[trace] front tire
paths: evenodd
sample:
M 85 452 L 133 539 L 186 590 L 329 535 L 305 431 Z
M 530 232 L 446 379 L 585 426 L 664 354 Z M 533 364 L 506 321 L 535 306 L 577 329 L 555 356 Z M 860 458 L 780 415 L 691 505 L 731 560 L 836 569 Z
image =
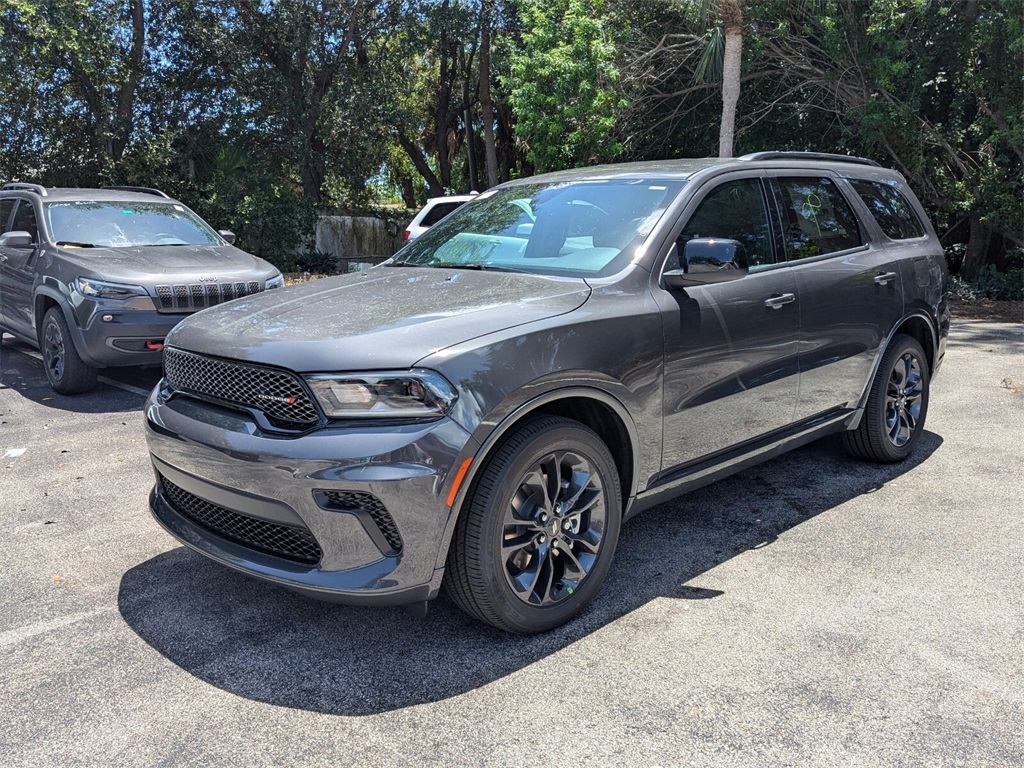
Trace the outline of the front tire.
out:
M 904 460 L 912 453 L 923 432 L 929 397 L 930 376 L 927 359 L 919 342 L 909 335 L 896 335 L 885 353 L 871 386 L 865 410 L 858 428 L 844 433 L 844 444 L 851 454 L 861 459 L 883 463 L 896 463 Z
M 90 391 L 96 386 L 98 374 L 97 369 L 85 363 L 78 354 L 62 311 L 57 307 L 51 307 L 45 314 L 39 333 L 39 345 L 43 358 L 46 375 L 51 387 L 60 394 L 72 395 Z
M 590 602 L 604 581 L 613 558 L 621 523 L 622 499 L 619 476 L 609 450 L 594 431 L 579 422 L 559 417 L 540 417 L 515 429 L 492 455 L 472 487 L 457 525 L 447 565 L 445 588 L 456 604 L 469 615 L 506 631 L 528 635 L 550 630 L 571 620 Z

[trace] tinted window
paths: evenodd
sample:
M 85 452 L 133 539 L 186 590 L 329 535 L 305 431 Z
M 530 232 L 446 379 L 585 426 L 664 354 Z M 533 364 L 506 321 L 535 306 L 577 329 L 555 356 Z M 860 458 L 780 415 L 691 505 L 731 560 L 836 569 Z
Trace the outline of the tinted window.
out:
M 856 218 L 846 200 L 833 182 L 826 178 L 778 178 L 778 184 L 782 195 L 781 206 L 786 247 L 786 259 L 791 261 L 845 250 L 859 246 L 862 242 Z
M 173 203 L 79 201 L 46 204 L 45 209 L 54 241 L 108 247 L 123 247 L 153 245 L 220 245 L 220 237 L 204 222 L 179 204 Z
M 895 186 L 879 182 L 855 179 L 849 181 L 870 211 L 886 236 L 895 240 L 922 237 L 925 233 L 924 227 L 909 202 Z
M 420 226 L 428 227 L 435 224 L 464 204 L 456 201 L 447 203 L 440 203 L 433 206 L 427 213 L 424 218 L 420 223 Z
M 459 208 L 401 251 L 390 264 L 439 267 L 487 268 L 566 276 L 604 276 L 614 274 L 628 263 L 636 248 L 651 231 L 682 186 L 680 181 L 634 179 L 526 184 L 480 195 L 472 204 Z
M 736 240 L 743 244 L 751 267 L 774 262 L 771 234 L 763 190 L 759 179 L 743 179 L 725 183 L 712 190 L 704 199 L 688 221 L 678 241 L 680 254 L 689 239 L 711 237 Z
M 14 201 L 13 199 L 5 199 L 0 202 L 0 231 L 4 232 L 11 231 L 7 226 L 13 209 Z
M 37 230 L 37 221 L 34 208 L 29 201 L 21 200 L 15 212 L 15 216 L 10 231 L 25 231 L 31 234 L 34 242 L 38 239 Z

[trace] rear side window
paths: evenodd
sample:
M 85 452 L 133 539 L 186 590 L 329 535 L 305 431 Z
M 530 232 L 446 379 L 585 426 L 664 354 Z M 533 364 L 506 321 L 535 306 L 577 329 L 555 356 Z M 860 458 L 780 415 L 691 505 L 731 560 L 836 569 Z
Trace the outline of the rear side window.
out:
M 894 240 L 917 238 L 925 234 L 924 226 L 906 197 L 895 187 L 885 183 L 856 179 L 848 180 L 870 211 L 886 236 Z
M 780 203 L 785 239 L 787 260 L 792 261 L 846 250 L 863 245 L 857 220 L 849 204 L 833 181 L 827 178 L 778 178 L 777 183 L 782 196 Z
M 448 203 L 439 203 L 431 208 L 420 223 L 420 226 L 430 227 L 463 205 L 461 202 L 450 202 Z

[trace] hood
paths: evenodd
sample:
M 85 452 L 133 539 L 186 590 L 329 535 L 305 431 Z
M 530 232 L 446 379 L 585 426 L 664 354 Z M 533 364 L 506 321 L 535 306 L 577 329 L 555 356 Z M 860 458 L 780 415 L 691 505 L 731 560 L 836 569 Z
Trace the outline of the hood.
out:
M 170 245 L 153 245 L 137 247 L 111 248 L 81 248 L 59 247 L 61 256 L 67 263 L 78 265 L 86 276 L 93 272 L 98 279 L 148 286 L 157 284 L 195 282 L 201 277 L 214 277 L 252 279 L 257 275 L 269 277 L 278 271 L 267 262 L 232 246 Z
M 167 337 L 166 344 L 200 353 L 274 365 L 301 372 L 319 372 L 409 368 L 425 357 L 447 347 L 486 334 L 569 312 L 584 304 L 591 290 L 583 280 L 510 273 L 429 268 L 381 267 L 361 273 L 326 279 L 249 297 L 203 311 L 185 320 Z

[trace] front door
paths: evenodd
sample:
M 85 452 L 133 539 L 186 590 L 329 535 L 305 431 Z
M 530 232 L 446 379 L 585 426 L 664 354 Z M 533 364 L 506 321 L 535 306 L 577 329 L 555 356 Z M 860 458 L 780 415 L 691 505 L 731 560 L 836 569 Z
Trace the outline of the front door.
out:
M 796 280 L 792 271 L 777 261 L 763 175 L 749 172 L 743 176 L 712 181 L 690 214 L 684 213 L 684 223 L 672 249 L 679 254 L 688 240 L 699 237 L 716 237 L 738 240 L 743 244 L 752 268 L 749 274 L 734 281 L 676 290 L 654 288 L 655 298 L 662 311 L 665 344 L 663 470 L 667 472 L 756 439 L 793 422 L 798 390 L 798 362 L 800 319 Z M 666 269 L 677 268 L 670 253 Z
M 13 216 L 5 231 L 27 231 L 33 236 L 35 243 L 31 248 L 0 247 L 0 308 L 4 326 L 29 338 L 35 338 L 32 319 L 32 294 L 34 278 L 34 264 L 38 249 L 39 237 L 36 216 L 32 203 L 27 200 L 19 200 L 16 205 Z

